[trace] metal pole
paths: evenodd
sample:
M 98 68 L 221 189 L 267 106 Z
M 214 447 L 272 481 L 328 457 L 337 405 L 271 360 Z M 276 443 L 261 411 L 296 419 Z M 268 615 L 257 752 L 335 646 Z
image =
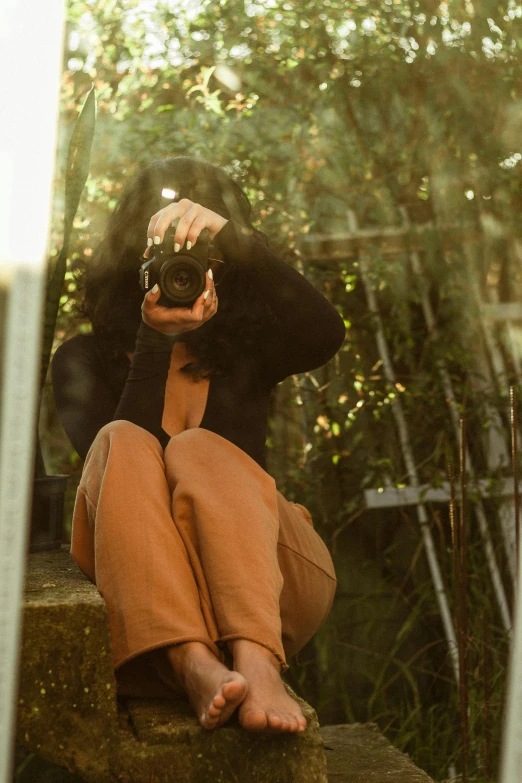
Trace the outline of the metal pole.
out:
M 0 125 L 0 332 L 2 342 L 0 375 L 0 744 L 0 783 L 11 782 L 18 665 L 21 625 L 21 602 L 33 473 L 34 445 L 37 416 L 37 394 L 43 297 L 56 149 L 60 75 L 63 48 L 64 8 L 62 0 L 2 0 L 0 7 L 0 71 L 3 75 L 0 92 L 6 117 Z
M 500 783 L 520 783 L 522 779 L 522 580 L 518 579 L 517 584 L 517 595 L 515 605 L 513 634 L 508 673 L 507 693 L 505 717 L 501 755 L 501 766 Z

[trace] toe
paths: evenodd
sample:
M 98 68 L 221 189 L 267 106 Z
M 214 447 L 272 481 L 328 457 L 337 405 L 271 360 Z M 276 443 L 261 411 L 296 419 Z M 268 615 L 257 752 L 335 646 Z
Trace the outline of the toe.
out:
M 204 713 L 200 718 L 200 724 L 204 729 L 209 730 L 214 729 L 217 725 L 217 718 L 213 717 L 208 713 Z
M 264 712 L 260 710 L 249 710 L 242 713 L 240 711 L 240 723 L 244 729 L 252 731 L 263 731 L 267 726 L 267 718 Z
M 217 694 L 214 698 L 212 704 L 212 706 L 216 708 L 221 709 L 225 706 L 226 702 L 226 701 L 225 697 L 221 694 Z
M 222 693 L 226 700 L 234 700 L 238 699 L 246 693 L 246 681 L 242 680 L 234 680 L 230 682 L 225 683 L 221 689 Z
M 272 729 L 279 731 L 284 731 L 284 722 L 281 716 L 274 712 L 268 713 L 268 726 Z
M 217 718 L 220 714 L 221 712 L 221 708 L 211 705 L 208 710 L 208 715 L 212 718 Z
M 297 720 L 295 716 L 290 716 L 289 721 L 289 731 L 293 733 L 297 731 L 298 727 Z

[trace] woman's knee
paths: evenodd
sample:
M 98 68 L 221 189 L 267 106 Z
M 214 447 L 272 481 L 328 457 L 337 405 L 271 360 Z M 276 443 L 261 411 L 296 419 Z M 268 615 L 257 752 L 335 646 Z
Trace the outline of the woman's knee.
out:
M 164 451 L 166 461 L 169 456 L 175 455 L 182 458 L 182 462 L 185 463 L 193 457 L 201 460 L 202 455 L 207 454 L 212 443 L 213 438 L 220 437 L 207 430 L 200 428 L 192 428 L 183 431 L 177 435 L 171 438 Z
M 193 444 L 201 444 L 208 441 L 211 438 L 216 436 L 211 431 L 198 427 L 194 427 L 183 431 L 171 439 L 167 445 L 167 449 L 173 444 L 179 448 L 186 445 L 190 447 Z
M 249 456 L 231 441 L 212 431 L 200 427 L 185 430 L 171 438 L 165 449 L 165 460 L 167 465 L 172 460 L 178 464 L 184 466 L 191 462 L 196 463 L 201 470 L 211 469 L 213 473 L 225 468 L 225 473 L 235 472 L 235 476 L 240 470 L 245 476 L 249 474 L 259 481 L 269 481 L 271 490 L 274 486 L 274 480 Z
M 108 459 L 110 454 L 116 454 L 123 453 L 128 458 L 140 453 L 145 449 L 151 449 L 161 455 L 163 451 L 158 440 L 149 432 L 128 420 L 118 420 L 107 423 L 99 430 L 92 444 L 86 457 L 85 466 L 87 466 L 92 462 L 98 463 L 100 459 Z
M 105 440 L 116 441 L 129 444 L 134 447 L 138 442 L 145 442 L 160 445 L 156 437 L 146 430 L 135 423 L 125 420 L 116 420 L 108 423 L 101 428 L 98 433 L 95 440 Z

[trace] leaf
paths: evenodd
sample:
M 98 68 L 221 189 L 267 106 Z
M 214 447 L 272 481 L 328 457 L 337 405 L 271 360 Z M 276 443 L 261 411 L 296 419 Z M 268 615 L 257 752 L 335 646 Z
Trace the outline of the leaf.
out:
M 74 128 L 69 145 L 65 191 L 66 204 L 65 209 L 64 247 L 68 247 L 69 240 L 74 218 L 78 208 L 79 202 L 89 171 L 92 145 L 96 120 L 96 95 L 93 85 L 87 96 Z
M 74 220 L 89 171 L 91 152 L 96 120 L 96 94 L 93 85 L 87 96 L 72 133 L 68 152 L 65 191 L 65 213 L 63 246 L 47 286 L 45 306 L 44 334 L 41 366 L 40 389 L 44 386 L 52 349 L 56 321 L 58 313 L 65 274 L 69 242 Z
M 210 79 L 216 68 L 216 66 L 211 66 L 213 67 L 206 68 L 202 68 L 203 80 L 203 86 L 205 89 L 208 88 L 208 84 Z

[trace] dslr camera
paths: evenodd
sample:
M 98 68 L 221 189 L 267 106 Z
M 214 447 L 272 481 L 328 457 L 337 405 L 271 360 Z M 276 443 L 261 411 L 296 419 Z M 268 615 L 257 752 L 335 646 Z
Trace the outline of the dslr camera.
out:
M 151 246 L 154 250 L 154 257 L 143 264 L 140 269 L 140 287 L 146 294 L 157 283 L 161 292 L 158 304 L 165 307 L 192 307 L 197 298 L 202 294 L 206 286 L 206 274 L 209 268 L 209 233 L 207 229 L 203 230 L 194 246 L 188 251 L 185 247 L 176 253 L 173 248 L 173 242 L 175 231 L 175 226 L 168 229 L 161 244 Z

